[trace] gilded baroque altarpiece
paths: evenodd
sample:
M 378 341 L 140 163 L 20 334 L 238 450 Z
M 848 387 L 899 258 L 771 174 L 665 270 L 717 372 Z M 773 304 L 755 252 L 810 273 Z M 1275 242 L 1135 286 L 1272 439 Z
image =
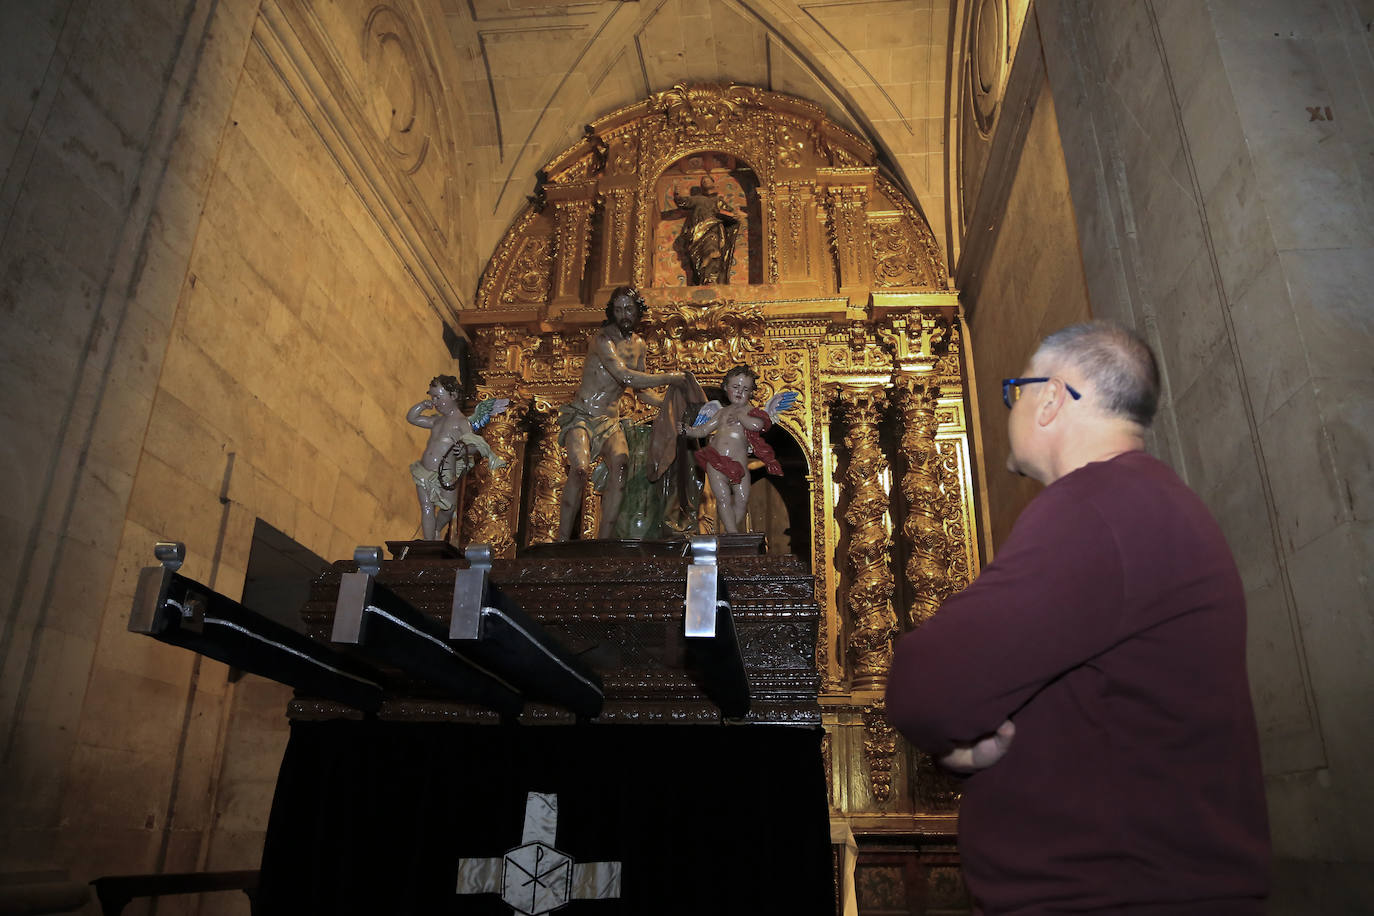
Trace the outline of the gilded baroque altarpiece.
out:
M 555 537 L 566 464 L 557 440 L 556 412 L 578 386 L 590 334 L 599 326 L 610 290 L 621 284 L 635 284 L 649 301 L 642 327 L 650 372 L 692 371 L 704 385 L 719 384 L 727 369 L 746 362 L 760 374 L 758 402 L 785 388 L 801 396 L 779 422 L 805 457 L 805 475 L 782 485 L 805 487 L 810 518 L 792 521 L 794 531 L 808 527 L 816 597 L 823 614 L 815 661 L 820 675 L 832 806 L 849 816 L 856 832 L 951 831 L 957 792 L 886 725 L 881 702 L 895 636 L 926 621 L 946 596 L 967 584 L 978 569 L 966 412 L 964 346 L 956 292 L 950 289 L 943 257 L 923 215 L 879 170 L 873 147 L 830 121 L 812 103 L 750 87 L 680 85 L 597 120 L 539 175 L 538 191 L 498 245 L 463 324 L 472 336 L 481 396 L 510 396 L 513 407 L 490 423 L 488 441 L 510 464 L 493 473 L 485 464 L 472 481 L 462 538 L 491 543 L 499 557 Z M 665 173 L 709 175 L 713 170 L 750 191 L 737 244 L 747 247 L 748 282 L 693 287 L 656 275 L 652 244 L 667 213 L 660 193 Z M 595 530 L 597 500 L 587 489 L 583 536 Z M 621 416 L 644 417 L 644 407 L 626 396 Z

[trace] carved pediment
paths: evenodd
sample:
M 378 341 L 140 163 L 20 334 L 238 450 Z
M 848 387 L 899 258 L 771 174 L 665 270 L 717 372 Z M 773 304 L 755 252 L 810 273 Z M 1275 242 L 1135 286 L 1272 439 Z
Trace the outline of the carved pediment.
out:
M 670 126 L 684 138 L 721 133 L 727 126 L 738 126 L 744 107 L 744 87 L 707 85 L 695 87 L 680 83 L 651 97 L 651 109 L 664 112 Z
M 700 303 L 671 303 L 647 315 L 641 332 L 648 343 L 649 356 L 659 364 L 700 373 L 722 373 L 737 365 L 758 362 L 770 352 L 771 346 L 762 309 L 756 304 L 738 303 L 729 298 Z
M 896 186 L 881 175 L 874 147 L 830 121 L 814 103 L 749 86 L 679 84 L 588 124 L 583 137 L 539 171 L 536 197 L 498 246 L 480 282 L 477 309 L 539 308 L 541 318 L 603 302 L 613 287 L 672 288 L 695 282 L 730 287 L 730 296 L 743 302 L 778 299 L 777 287 L 785 287 L 787 300 L 842 295 L 856 303 L 870 290 L 937 290 L 948 285 L 943 255 L 924 217 Z M 708 177 L 738 233 L 698 251 L 702 235 L 689 236 L 688 220 L 699 220 Z

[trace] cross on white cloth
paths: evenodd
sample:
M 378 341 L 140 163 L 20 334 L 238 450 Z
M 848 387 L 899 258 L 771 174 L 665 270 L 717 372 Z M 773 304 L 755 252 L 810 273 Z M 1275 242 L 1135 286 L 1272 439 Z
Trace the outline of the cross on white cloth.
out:
M 529 792 L 527 797 L 521 846 L 509 850 L 500 858 L 467 858 L 459 860 L 456 894 L 497 893 L 516 913 L 535 916 L 553 911 L 576 899 L 611 899 L 620 897 L 622 862 L 576 863 L 572 857 L 554 847 L 558 808 L 557 795 Z

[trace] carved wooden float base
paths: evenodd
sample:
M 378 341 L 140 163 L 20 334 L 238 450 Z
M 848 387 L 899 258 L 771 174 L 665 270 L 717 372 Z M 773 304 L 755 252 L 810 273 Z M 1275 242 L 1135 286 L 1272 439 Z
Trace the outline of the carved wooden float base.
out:
M 542 550 L 513 560 L 495 560 L 491 581 L 603 679 L 607 699 L 594 723 L 703 723 L 720 721 L 721 714 L 685 671 L 683 623 L 687 557 L 650 555 L 643 546 L 668 542 L 626 542 L 624 554 L 593 559 L 549 556 Z M 813 579 L 800 559 L 790 555 L 735 555 L 722 552 L 720 561 L 749 683 L 750 711 L 742 721 L 805 725 L 820 724 L 819 681 L 814 659 L 820 610 L 815 600 Z M 385 561 L 376 581 L 446 627 L 451 604 L 454 567 L 465 566 L 466 561 L 410 555 L 405 559 Z M 432 691 L 395 671 L 397 679 L 378 713 L 380 718 L 416 721 L 496 722 L 497 713 L 434 696 Z M 309 634 L 319 639 L 329 639 L 341 574 L 356 570 L 355 562 L 337 562 L 312 584 L 312 596 L 301 613 Z M 358 715 L 340 705 L 300 695 L 289 707 L 292 718 L 349 718 Z M 520 717 L 523 722 L 557 724 L 575 721 L 566 711 L 530 703 Z

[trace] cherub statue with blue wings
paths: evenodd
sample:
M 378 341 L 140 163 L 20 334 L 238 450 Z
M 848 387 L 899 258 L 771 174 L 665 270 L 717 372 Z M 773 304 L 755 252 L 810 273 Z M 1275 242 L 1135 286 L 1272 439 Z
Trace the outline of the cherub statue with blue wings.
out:
M 470 420 L 459 409 L 461 389 L 458 379 L 451 375 L 438 375 L 431 380 L 427 398 L 413 405 L 405 416 L 410 424 L 431 430 L 429 439 L 421 458 L 410 466 L 422 513 L 421 524 L 424 540 L 435 540 L 452 519 L 456 510 L 456 492 L 458 480 L 475 465 L 479 457 L 485 457 L 494 470 L 506 465 L 476 433 L 493 417 L 504 411 L 511 403 L 505 398 L 487 398 L 478 403 Z
M 749 367 L 741 365 L 731 369 L 724 375 L 723 386 L 728 404 L 712 401 L 701 408 L 691 426 L 684 427 L 683 434 L 695 438 L 710 436 L 709 444 L 695 452 L 695 459 L 704 469 L 716 500 L 719 529 L 722 533 L 739 533 L 744 526 L 751 483 L 748 467 L 750 454 L 762 462 L 768 473 L 780 476 L 782 470 L 772 448 L 761 438 L 780 413 L 792 407 L 798 396 L 796 392 L 784 391 L 773 396 L 762 410 L 753 406 L 752 400 L 757 384 L 757 375 Z

